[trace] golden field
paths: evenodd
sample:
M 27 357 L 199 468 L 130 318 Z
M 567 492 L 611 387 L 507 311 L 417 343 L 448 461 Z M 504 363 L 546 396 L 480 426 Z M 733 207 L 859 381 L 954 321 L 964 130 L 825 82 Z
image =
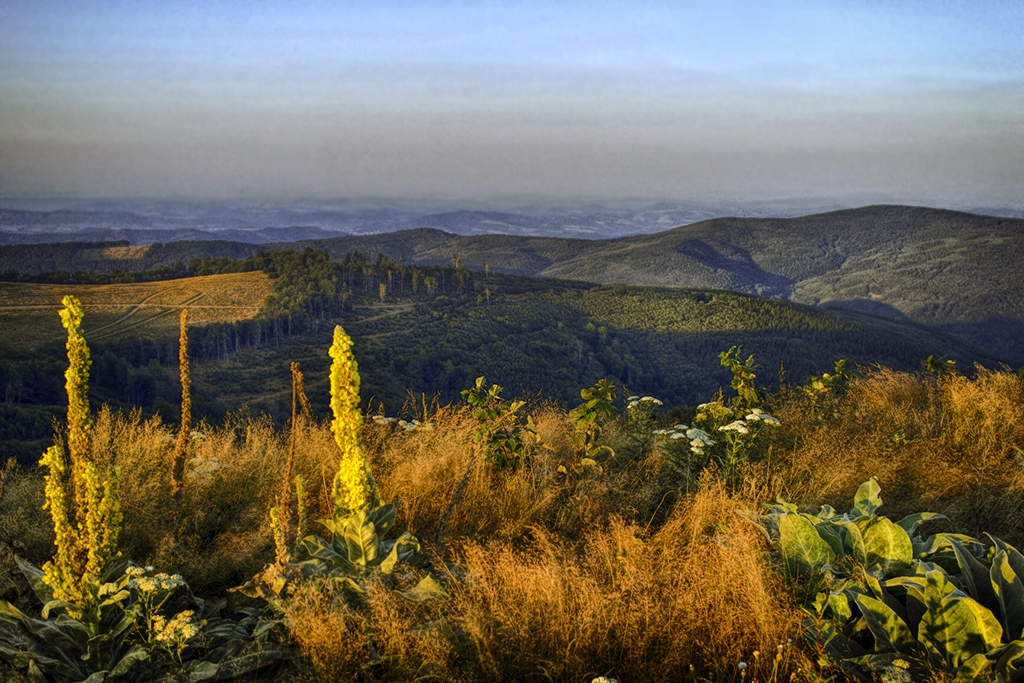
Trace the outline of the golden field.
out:
M 43 284 L 0 281 L 0 327 L 3 346 L 13 349 L 31 349 L 47 343 L 60 342 L 66 337 L 58 316 L 62 297 L 69 294 L 80 298 L 86 315 L 84 331 L 91 342 L 108 341 L 125 337 L 173 337 L 177 335 L 179 310 L 188 308 L 190 325 L 238 321 L 255 317 L 272 289 L 272 280 L 263 271 L 212 275 L 164 281 L 107 285 Z

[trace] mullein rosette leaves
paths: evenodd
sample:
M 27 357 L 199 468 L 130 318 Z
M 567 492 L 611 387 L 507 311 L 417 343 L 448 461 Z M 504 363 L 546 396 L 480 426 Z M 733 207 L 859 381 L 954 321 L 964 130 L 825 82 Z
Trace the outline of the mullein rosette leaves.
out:
M 878 482 L 873 478 L 859 487 L 851 510 L 841 514 L 826 505 L 815 513 L 800 512 L 796 505 L 779 500 L 761 519 L 789 581 L 813 597 L 805 623 L 810 640 L 852 675 L 868 682 L 874 675 L 884 680 L 923 680 L 933 670 L 945 670 L 957 681 L 994 681 L 1006 683 L 1024 680 L 1024 556 L 1014 547 L 989 535 L 986 542 L 961 534 L 937 533 L 925 538 L 916 533 L 924 522 L 946 518 L 934 513 L 916 513 L 896 522 L 876 513 L 882 503 Z

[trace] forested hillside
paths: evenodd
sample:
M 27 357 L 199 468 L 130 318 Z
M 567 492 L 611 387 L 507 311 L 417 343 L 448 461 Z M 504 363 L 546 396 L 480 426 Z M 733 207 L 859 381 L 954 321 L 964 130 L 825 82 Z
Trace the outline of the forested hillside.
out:
M 876 206 L 789 219 L 714 219 L 654 234 L 607 240 L 558 239 L 504 235 L 458 236 L 431 228 L 271 245 L 269 249 L 312 248 L 323 250 L 336 260 L 353 251 L 384 256 L 406 264 L 448 264 L 456 256 L 465 268 L 611 284 L 716 288 L 924 323 L 960 335 L 1015 363 L 1024 363 L 1024 289 L 1015 267 L 1024 260 L 1024 220 L 903 206 Z M 146 270 L 160 266 L 188 268 L 191 258 L 246 258 L 257 252 L 257 245 L 223 242 L 185 242 L 145 247 L 105 244 L 24 245 L 0 248 L 0 272 L 10 277 L 60 271 L 70 278 L 76 271 Z
M 196 413 L 216 419 L 241 405 L 282 418 L 290 407 L 289 362 L 300 361 L 316 378 L 329 361 L 323 351 L 326 335 L 340 321 L 357 342 L 357 358 L 364 371 L 365 395 L 394 411 L 414 392 L 451 402 L 481 374 L 518 394 L 549 397 L 568 405 L 581 387 L 607 376 L 634 392 L 656 395 L 669 404 L 688 404 L 713 392 L 729 379 L 716 362 L 719 352 L 738 343 L 760 360 L 764 385 L 778 386 L 781 373 L 794 382 L 828 370 L 840 358 L 913 370 L 929 355 L 952 357 L 968 369 L 975 360 L 993 365 L 996 359 L 956 338 L 918 326 L 858 315 L 842 318 L 808 307 L 724 291 L 609 286 L 472 271 L 460 266 L 417 266 L 352 252 L 334 264 L 321 252 L 260 252 L 247 261 L 215 264 L 227 271 L 258 268 L 273 278 L 273 291 L 256 318 L 201 325 L 192 330 Z M 137 406 L 173 419 L 176 411 L 176 332 L 167 314 L 204 300 L 189 298 L 173 306 L 171 299 L 138 318 L 135 334 L 111 334 L 113 323 L 129 317 L 139 297 L 121 297 L 123 315 L 110 309 L 114 302 L 91 293 L 151 288 L 166 298 L 175 292 L 199 292 L 223 278 L 266 278 L 261 272 L 133 285 L 67 285 L 86 302 L 86 313 L 100 322 L 85 324 L 86 335 L 95 330 L 94 387 L 95 397 L 114 406 Z M 59 324 L 52 301 L 47 334 L 21 335 L 22 342 L 6 344 L 0 356 L 0 387 L 6 387 L 4 434 L 8 454 L 35 457 L 61 401 Z M 39 317 L 40 309 L 15 309 L 4 319 L 11 328 L 29 329 Z M 7 282 L 0 291 L 16 292 L 19 288 L 59 290 L 61 286 Z M 213 304 L 231 292 L 214 287 L 204 301 Z M 326 396 L 325 387 L 314 387 L 313 396 Z M 104 305 L 90 311 L 90 300 Z

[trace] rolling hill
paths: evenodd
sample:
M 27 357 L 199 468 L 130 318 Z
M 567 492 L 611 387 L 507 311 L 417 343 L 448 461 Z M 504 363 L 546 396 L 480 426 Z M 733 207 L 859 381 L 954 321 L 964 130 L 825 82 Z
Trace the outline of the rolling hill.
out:
M 354 250 L 419 264 L 449 262 L 456 254 L 465 268 L 611 284 L 722 289 L 931 325 L 985 347 L 994 355 L 1018 364 L 1024 363 L 1024 283 L 1017 271 L 1024 262 L 1024 220 L 904 206 L 875 206 L 786 219 L 720 218 L 656 233 L 608 240 L 593 240 L 491 235 L 461 236 L 430 228 L 274 244 L 268 248 L 320 248 L 337 260 Z M 186 242 L 138 248 L 131 254 L 102 245 L 25 245 L 0 248 L 0 271 L 24 272 L 127 269 L 138 270 L 203 256 L 239 258 L 254 253 L 259 246 L 232 242 Z
M 0 407 L 0 456 L 37 457 L 63 404 L 63 334 L 56 312 L 61 294 L 74 293 L 82 299 L 86 315 L 84 331 L 93 349 L 93 401 L 125 408 L 135 405 L 173 420 L 177 409 L 177 310 L 190 309 L 195 414 L 217 419 L 242 405 L 283 419 L 290 405 L 289 362 L 301 361 L 314 405 L 326 415 L 328 348 L 334 323 L 341 323 L 354 339 L 366 395 L 395 413 L 411 391 L 438 395 L 442 402 L 452 401 L 480 375 L 507 387 L 507 395 L 548 397 L 569 405 L 578 400 L 578 390 L 605 376 L 634 392 L 654 394 L 671 405 L 691 405 L 706 400 L 729 376 L 717 363 L 718 353 L 739 343 L 763 365 L 762 384 L 778 384 L 782 368 L 790 382 L 827 371 L 838 358 L 915 370 L 926 355 L 948 355 L 969 368 L 971 362 L 996 363 L 990 355 L 956 337 L 919 325 L 855 313 L 842 317 L 813 307 L 719 290 L 602 285 L 445 268 L 410 268 L 384 261 L 333 266 L 338 286 L 333 297 L 268 317 L 271 301 L 287 301 L 286 279 L 297 292 L 308 286 L 308 266 L 297 261 L 274 282 L 275 295 L 253 319 L 272 283 L 262 271 L 120 285 L 45 285 L 33 283 L 0 283 L 0 323 L 8 333 L 0 350 L 0 388 L 5 392 Z

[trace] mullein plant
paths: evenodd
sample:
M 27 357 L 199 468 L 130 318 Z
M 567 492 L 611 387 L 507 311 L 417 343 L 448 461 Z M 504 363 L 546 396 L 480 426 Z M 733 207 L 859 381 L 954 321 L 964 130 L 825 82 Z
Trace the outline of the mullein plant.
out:
M 187 310 L 181 310 L 179 325 L 180 329 L 179 338 L 179 370 L 181 386 L 181 410 L 180 423 L 172 459 L 171 478 L 171 494 L 176 516 L 180 513 L 183 491 L 185 465 L 191 433 L 191 413 L 190 374 L 188 352 L 187 319 Z
M 58 442 L 42 455 L 40 464 L 47 467 L 44 508 L 50 511 L 54 526 L 56 551 L 52 559 L 44 565 L 42 581 L 52 589 L 54 599 L 81 607 L 93 597 L 87 587 L 101 578 L 117 555 L 116 547 L 122 521 L 118 490 L 119 470 L 109 467 L 105 479 L 101 481 L 90 447 L 92 422 L 88 402 L 88 384 L 91 361 L 88 347 L 81 331 L 83 314 L 80 302 L 74 296 L 64 296 L 60 318 L 68 333 L 66 345 L 69 365 L 65 374 L 68 399 L 66 449 Z
M 330 533 L 326 539 L 315 534 L 303 536 L 306 523 L 306 495 L 301 477 L 295 477 L 297 504 L 299 547 L 309 559 L 294 563 L 288 550 L 289 514 L 283 504 L 270 510 L 270 522 L 277 560 L 236 590 L 246 595 L 264 599 L 276 613 L 283 613 L 292 585 L 297 581 L 319 580 L 336 585 L 357 596 L 365 595 L 365 582 L 375 579 L 392 580 L 397 566 L 419 553 L 420 543 L 407 531 L 394 540 L 384 540 L 394 521 L 399 501 L 381 503 L 359 439 L 362 417 L 359 405 L 359 377 L 357 364 L 352 353 L 352 341 L 341 327 L 337 325 L 329 352 L 332 359 L 330 376 L 332 419 L 331 429 L 339 450 L 339 466 L 332 485 L 333 516 L 320 522 Z M 438 594 L 440 589 L 434 581 L 425 579 L 409 595 L 419 598 Z M 300 401 L 301 373 L 293 375 L 293 396 Z
M 339 467 L 333 482 L 332 495 L 335 508 L 333 518 L 321 521 L 331 534 L 329 540 L 311 534 L 300 541 L 311 559 L 305 566 L 312 568 L 312 572 L 358 596 L 364 596 L 368 580 L 394 582 L 397 565 L 412 559 L 422 548 L 412 533 L 404 532 L 393 540 L 385 540 L 385 536 L 393 526 L 399 501 L 383 503 L 379 500 L 377 486 L 372 477 L 359 438 L 362 416 L 359 406 L 359 391 L 360 381 L 357 364 L 352 353 L 352 341 L 340 326 L 336 326 L 330 353 L 332 360 L 330 379 L 333 434 L 340 451 Z M 406 595 L 419 599 L 442 594 L 440 586 L 428 575 Z

